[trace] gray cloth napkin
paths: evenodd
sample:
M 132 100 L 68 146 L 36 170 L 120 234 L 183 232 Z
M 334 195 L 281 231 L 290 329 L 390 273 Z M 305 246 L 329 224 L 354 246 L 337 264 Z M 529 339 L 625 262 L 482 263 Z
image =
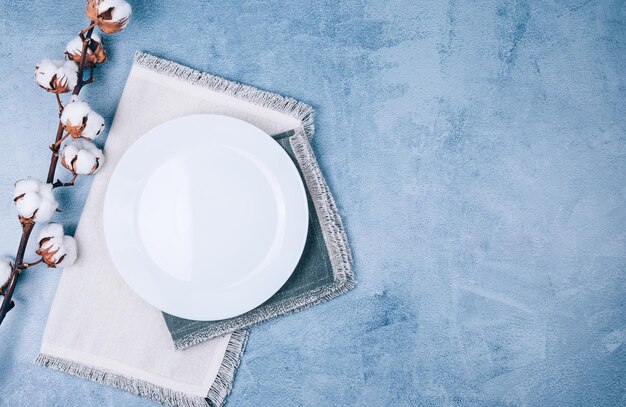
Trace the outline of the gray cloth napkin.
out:
M 166 324 L 178 349 L 186 348 L 205 340 L 213 338 L 284 315 L 301 310 L 344 293 L 354 287 L 354 278 L 350 268 L 349 252 L 341 224 L 328 189 L 324 183 L 314 177 L 307 177 L 314 182 L 306 185 L 310 216 L 308 235 L 303 254 L 292 276 L 276 294 L 262 305 L 247 313 L 234 318 L 218 321 L 194 321 L 177 317 L 164 313 Z M 298 159 L 293 149 L 291 136 L 296 132 L 292 131 L 275 136 L 276 141 L 281 145 L 295 163 L 303 179 L 307 180 L 306 172 L 321 174 L 315 160 Z M 334 267 L 330 257 L 334 248 L 338 252 L 344 251 L 346 257 Z M 317 208 L 313 196 L 318 200 L 327 203 L 331 213 Z M 335 234 L 328 234 L 328 244 L 325 239 L 324 228 L 335 229 Z

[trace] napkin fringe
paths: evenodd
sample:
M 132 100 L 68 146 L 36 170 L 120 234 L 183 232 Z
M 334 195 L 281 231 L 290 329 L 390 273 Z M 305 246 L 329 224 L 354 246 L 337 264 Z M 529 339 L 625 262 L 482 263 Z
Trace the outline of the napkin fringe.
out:
M 333 271 L 337 272 L 342 279 L 354 280 L 352 269 L 352 254 L 347 239 L 346 233 L 335 202 L 320 168 L 309 142 L 303 137 L 298 137 L 298 131 L 295 137 L 291 138 L 290 142 L 293 150 L 302 168 L 303 175 L 319 217 L 323 218 L 321 225 L 327 243 L 332 248 L 329 252 L 333 266 Z
M 207 402 L 203 397 L 187 395 L 188 394 L 159 386 L 137 379 L 127 377 L 91 367 L 60 358 L 42 354 L 35 359 L 36 364 L 98 383 L 120 389 L 125 391 L 154 401 L 170 407 L 207 407 Z
M 171 407 L 219 407 L 223 405 L 232 388 L 235 374 L 240 362 L 249 333 L 245 330 L 232 332 L 225 355 L 215 380 L 206 398 L 198 396 L 194 396 L 168 388 L 163 387 L 141 380 L 127 377 L 42 353 L 34 360 L 35 364 L 102 384 L 117 388 Z
M 356 283 L 352 269 L 352 257 L 346 234 L 333 197 L 325 181 L 306 135 L 304 128 L 299 128 L 291 138 L 290 142 L 295 155 L 301 166 L 304 180 L 310 193 L 319 218 L 323 234 L 328 250 L 333 272 L 333 282 L 319 287 L 313 291 L 309 291 L 296 298 L 292 298 L 264 307 L 258 308 L 241 316 L 230 319 L 216 329 L 192 333 L 175 340 L 175 346 L 177 350 L 185 349 L 212 338 L 223 335 L 233 330 L 243 326 L 247 328 L 272 318 L 297 312 L 326 301 L 349 291 L 354 288 Z
M 247 330 L 240 330 L 232 333 L 221 365 L 215 380 L 209 391 L 206 399 L 211 407 L 219 407 L 223 405 L 226 399 L 232 390 L 235 374 L 239 366 L 247 341 L 249 334 Z
M 252 315 L 245 317 L 245 329 L 278 316 L 286 316 L 303 310 L 334 298 L 353 289 L 356 284 L 354 280 L 347 280 L 344 282 L 334 282 L 320 287 L 314 290 L 308 292 L 299 297 L 290 299 L 267 308 L 259 309 Z M 191 334 L 175 341 L 175 350 L 182 350 L 219 336 L 228 332 L 241 326 L 241 320 L 234 318 L 223 325 L 222 325 L 218 331 L 204 331 Z
M 259 106 L 283 113 L 302 122 L 306 135 L 310 139 L 314 132 L 314 111 L 312 107 L 300 101 L 278 94 L 266 91 L 260 89 L 196 70 L 169 60 L 164 59 L 142 52 L 135 52 L 134 63 L 151 70 L 188 82 L 192 85 L 205 87 L 217 92 L 224 93 L 249 102 Z

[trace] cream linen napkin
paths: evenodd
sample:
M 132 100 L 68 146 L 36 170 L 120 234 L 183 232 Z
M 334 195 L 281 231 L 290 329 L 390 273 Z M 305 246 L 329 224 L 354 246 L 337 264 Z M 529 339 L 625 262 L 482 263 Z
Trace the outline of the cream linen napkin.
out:
M 228 395 L 246 340 L 247 331 L 238 331 L 203 343 L 183 351 L 176 351 L 161 312 L 144 302 L 129 289 L 115 270 L 104 240 L 102 220 L 103 200 L 107 185 L 115 166 L 130 145 L 149 130 L 168 120 L 187 115 L 203 113 L 223 114 L 242 119 L 273 135 L 295 129 L 294 141 L 303 145 L 312 131 L 312 119 L 309 107 L 294 100 L 207 75 L 182 79 L 176 73 L 178 67 L 189 75 L 197 75 L 194 71 L 140 52 L 135 59 L 106 142 L 105 151 L 107 162 L 95 178 L 76 232 L 80 254 L 78 262 L 63 271 L 44 334 L 40 354 L 35 363 L 119 388 L 170 406 L 220 406 Z M 150 64 L 170 64 L 169 75 L 150 69 Z

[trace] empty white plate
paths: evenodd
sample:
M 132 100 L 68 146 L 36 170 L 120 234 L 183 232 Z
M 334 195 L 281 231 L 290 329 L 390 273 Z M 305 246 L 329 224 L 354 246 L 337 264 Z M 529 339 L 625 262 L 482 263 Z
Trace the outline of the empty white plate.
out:
M 295 165 L 285 151 L 263 131 L 241 120 L 219 115 L 194 115 L 171 120 L 146 133 L 127 150 L 115 169 L 107 190 L 104 205 L 104 233 L 111 257 L 121 276 L 140 297 L 157 308 L 175 316 L 196 320 L 218 320 L 240 315 L 259 306 L 279 290 L 295 269 L 304 248 L 308 227 L 308 208 L 304 186 Z

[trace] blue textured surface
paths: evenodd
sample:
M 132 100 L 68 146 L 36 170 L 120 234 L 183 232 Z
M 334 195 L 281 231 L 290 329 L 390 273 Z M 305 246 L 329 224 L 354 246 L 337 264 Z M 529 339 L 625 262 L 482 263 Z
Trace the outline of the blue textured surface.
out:
M 134 1 L 135 17 L 127 31 L 107 41 L 110 59 L 85 97 L 111 121 L 134 51 L 143 50 L 204 70 L 296 97 L 317 107 L 317 133 L 313 144 L 344 218 L 354 251 L 358 288 L 337 300 L 254 329 L 230 400 L 231 406 L 408 405 L 621 406 L 626 405 L 626 6 L 623 1 L 488 1 L 484 2 L 346 1 L 321 2 L 297 0 L 173 2 Z M 11 254 L 20 236 L 9 193 L 12 182 L 29 174 L 44 177 L 49 154 L 47 148 L 56 125 L 54 98 L 35 87 L 31 70 L 40 57 L 59 57 L 68 38 L 84 24 L 81 2 L 0 2 L 0 248 Z M 38 269 L 25 275 L 16 294 L 17 306 L 0 329 L 0 404 L 4 406 L 147 406 L 155 404 L 118 391 L 32 365 L 58 279 L 58 271 Z M 79 188 L 61 194 L 64 221 L 74 229 L 89 185 L 81 179 Z

